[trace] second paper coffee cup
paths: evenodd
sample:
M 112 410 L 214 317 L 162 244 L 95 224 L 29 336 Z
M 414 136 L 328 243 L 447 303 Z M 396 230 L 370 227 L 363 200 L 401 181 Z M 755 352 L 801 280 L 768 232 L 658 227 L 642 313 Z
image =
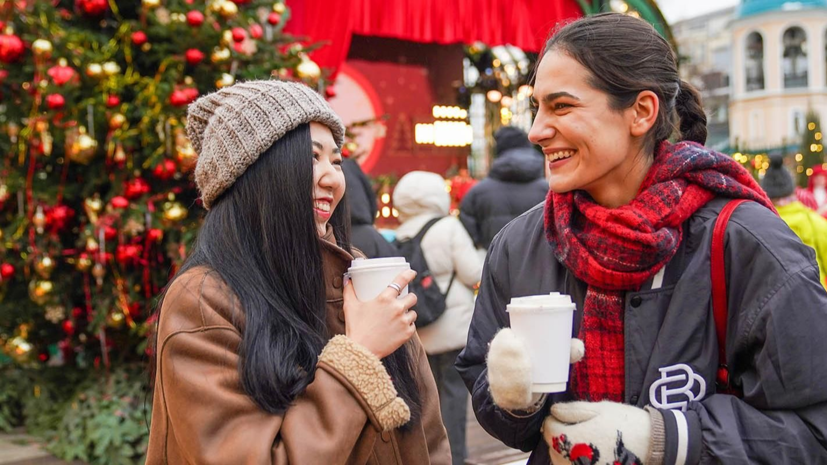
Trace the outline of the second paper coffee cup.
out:
M 383 290 L 387 288 L 400 273 L 411 269 L 409 265 L 404 257 L 386 257 L 388 258 L 366 259 L 354 259 L 351 263 L 348 274 L 357 296 L 360 301 L 366 301 L 375 299 Z M 400 294 L 400 297 L 408 294 L 408 288 L 406 285 Z
M 570 296 L 556 293 L 541 295 L 513 298 L 507 307 L 511 328 L 517 337 L 521 339 L 528 351 L 532 366 L 532 392 L 541 393 L 554 393 L 566 391 L 569 374 L 574 305 Z

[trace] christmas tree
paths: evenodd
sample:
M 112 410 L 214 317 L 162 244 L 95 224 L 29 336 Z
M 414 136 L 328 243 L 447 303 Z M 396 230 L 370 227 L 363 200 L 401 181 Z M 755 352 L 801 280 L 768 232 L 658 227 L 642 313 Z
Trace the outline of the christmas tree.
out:
M 798 166 L 799 185 L 806 186 L 809 178 L 813 172 L 812 168 L 817 165 L 824 163 L 824 150 L 820 125 L 820 117 L 814 110 L 810 109 L 806 115 L 807 126 L 804 132 L 800 152 L 801 156 L 797 155 L 795 159 L 801 163 Z
M 281 32 L 291 12 L 281 0 L 208 0 L 118 0 L 0 1 L 0 153 L 3 157 L 0 179 L 0 345 L 6 363 L 108 368 L 114 364 L 144 359 L 151 319 L 159 293 L 186 256 L 202 216 L 191 174 L 196 156 L 185 134 L 186 105 L 199 96 L 239 80 L 274 77 L 302 80 L 321 90 L 320 68 L 306 56 L 308 49 Z

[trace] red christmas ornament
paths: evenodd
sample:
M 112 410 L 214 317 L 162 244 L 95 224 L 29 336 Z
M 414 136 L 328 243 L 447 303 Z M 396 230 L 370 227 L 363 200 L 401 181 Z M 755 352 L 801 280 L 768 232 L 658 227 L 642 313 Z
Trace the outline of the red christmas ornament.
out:
M 46 211 L 46 223 L 49 229 L 54 232 L 59 232 L 65 229 L 69 221 L 73 218 L 75 213 L 74 210 L 64 205 L 58 205 L 51 208 Z
M 204 53 L 197 49 L 193 48 L 186 50 L 185 57 L 187 63 L 194 66 L 201 62 L 205 57 Z
M 149 184 L 142 178 L 139 177 L 132 180 L 126 182 L 124 188 L 124 194 L 127 199 L 131 199 L 133 200 L 149 192 L 150 188 Z
M 325 97 L 329 99 L 335 97 L 337 94 L 335 89 L 332 85 L 325 88 Z
M 74 307 L 72 310 L 72 317 L 76 319 L 78 319 L 83 316 L 84 310 L 80 307 Z M 82 254 L 83 257 L 87 254 Z
M 124 265 L 130 265 L 135 263 L 140 257 L 142 251 L 141 245 L 128 244 L 126 245 L 119 245 L 116 249 L 115 257 L 119 264 Z
M 255 39 L 260 39 L 263 35 L 263 29 L 261 25 L 257 24 L 253 24 L 252 26 L 251 24 L 249 31 L 251 36 Z
M 137 31 L 133 33 L 132 32 L 131 39 L 134 45 L 139 46 L 140 46 L 146 43 L 148 39 L 146 33 L 142 31 Z
M 124 209 L 128 207 L 130 203 L 128 199 L 126 197 L 120 196 L 116 196 L 111 199 L 110 202 L 113 208 L 120 209 Z
M 48 355 L 45 353 L 41 353 L 38 355 L 38 359 L 42 362 L 46 362 L 48 359 Z
M 75 78 L 77 73 L 72 67 L 59 64 L 48 69 L 47 73 L 51 78 L 56 85 L 61 86 L 67 83 Z
M 192 10 L 187 13 L 186 18 L 189 25 L 193 27 L 198 27 L 202 25 L 204 21 L 204 16 L 201 12 L 196 10 Z
M 279 13 L 275 12 L 271 12 L 268 16 L 268 23 L 274 26 L 278 25 L 281 21 L 282 17 Z
M 72 321 L 67 319 L 68 320 L 64 320 L 62 324 L 62 328 L 64 332 L 67 336 L 71 336 L 73 335 L 75 330 L 75 326 L 73 322 Z
M 88 16 L 99 16 L 105 13 L 108 9 L 108 0 L 77 0 L 76 4 L 83 13 Z
M 190 100 L 186 92 L 182 90 L 174 90 L 170 96 L 169 101 L 171 105 L 176 106 L 182 106 L 188 104 Z
M 247 33 L 243 28 L 239 27 L 234 27 L 231 31 L 232 39 L 236 42 L 241 42 L 245 40 L 247 36 Z
M 46 96 L 46 103 L 48 108 L 53 110 L 57 110 L 63 108 L 65 104 L 65 100 L 63 96 L 59 94 L 50 94 Z
M 14 276 L 15 270 L 14 266 L 8 263 L 3 263 L 0 267 L 0 278 L 5 281 L 9 279 Z
M 120 104 L 120 100 L 118 96 L 116 95 L 109 95 L 107 98 L 106 103 L 107 107 L 111 108 L 116 106 Z
M 173 177 L 173 175 L 177 172 L 177 168 L 175 164 L 172 160 L 168 159 L 164 159 L 162 162 L 155 166 L 153 173 L 155 177 L 161 180 L 167 180 Z
M 98 228 L 96 232 L 96 237 L 99 237 L 101 229 L 103 232 L 105 241 L 110 241 L 117 238 L 118 232 L 115 228 L 109 225 L 105 225 Z
M 243 5 L 248 3 L 252 0 L 230 0 L 234 3 L 238 5 Z
M 17 36 L 13 34 L 0 34 L 0 61 L 9 64 L 14 62 L 21 58 L 24 52 L 24 45 L 22 40 Z
M 155 228 L 153 228 L 148 230 L 147 235 L 147 239 L 150 241 L 157 242 L 155 243 L 160 243 L 163 238 L 164 232 L 163 234 L 163 230 Z
M 188 103 L 193 101 L 198 98 L 199 94 L 198 90 L 195 88 L 186 88 L 182 90 L 184 92 L 188 99 Z

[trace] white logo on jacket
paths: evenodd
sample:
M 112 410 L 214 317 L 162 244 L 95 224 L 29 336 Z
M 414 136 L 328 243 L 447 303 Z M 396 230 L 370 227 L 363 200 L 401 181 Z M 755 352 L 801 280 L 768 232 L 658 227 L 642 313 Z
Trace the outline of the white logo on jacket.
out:
M 649 393 L 650 402 L 655 407 L 661 409 L 679 409 L 685 412 L 689 402 L 703 398 L 706 394 L 706 383 L 703 377 L 694 372 L 692 368 L 685 364 L 676 364 L 671 366 L 659 368 L 662 377 L 651 385 Z M 669 385 L 678 382 L 684 382 L 681 386 L 669 388 Z M 694 389 L 698 385 L 697 394 Z

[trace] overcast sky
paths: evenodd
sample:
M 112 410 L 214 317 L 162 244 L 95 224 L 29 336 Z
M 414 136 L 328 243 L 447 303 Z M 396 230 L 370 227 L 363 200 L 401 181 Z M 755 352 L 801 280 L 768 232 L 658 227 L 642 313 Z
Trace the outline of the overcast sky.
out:
M 736 5 L 740 2 L 737 0 L 655 0 L 667 20 L 671 24 L 678 21 L 721 9 Z

